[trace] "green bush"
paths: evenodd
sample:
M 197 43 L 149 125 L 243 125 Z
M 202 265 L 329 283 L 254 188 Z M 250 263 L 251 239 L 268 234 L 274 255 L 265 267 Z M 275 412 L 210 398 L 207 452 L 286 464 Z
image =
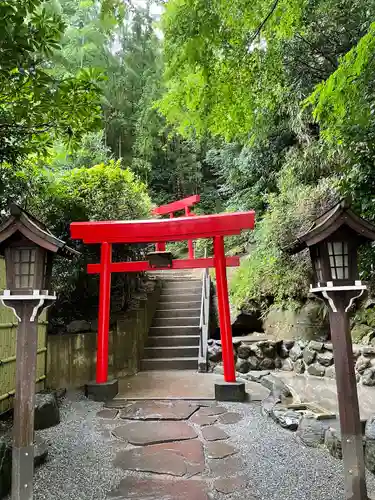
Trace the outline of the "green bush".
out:
M 244 309 L 255 303 L 264 311 L 273 303 L 281 305 L 291 301 L 302 302 L 306 299 L 311 278 L 311 266 L 307 251 L 295 256 L 290 256 L 282 250 L 294 241 L 298 234 L 308 229 L 313 219 L 335 201 L 335 192 L 332 188 L 332 180 L 323 180 L 315 186 L 297 182 L 294 168 L 287 164 L 280 173 L 278 181 L 279 192 L 268 197 L 269 205 L 264 217 L 257 225 L 253 236 L 255 243 L 249 256 L 244 260 L 232 279 L 230 285 L 231 298 L 236 307 Z
M 74 221 L 101 220 L 121 220 L 144 219 L 150 216 L 151 203 L 145 187 L 130 170 L 120 168 L 120 162 L 111 161 L 106 164 L 102 163 L 90 168 L 79 168 L 52 175 L 45 173 L 39 185 L 39 190 L 31 200 L 28 208 L 49 227 L 51 231 L 81 252 L 81 256 L 70 263 L 62 259 L 56 259 L 53 278 L 53 288 L 58 292 L 58 299 L 51 311 L 52 323 L 65 323 L 71 319 L 96 317 L 98 300 L 98 277 L 87 274 L 86 267 L 88 262 L 99 262 L 100 250 L 97 245 L 85 245 L 79 240 L 70 240 L 70 223 Z M 137 284 L 138 276 L 133 274 L 113 275 L 112 284 L 112 308 L 123 308 Z M 144 247 L 137 245 L 121 245 L 113 245 L 113 257 L 115 261 L 139 259 L 144 252 Z

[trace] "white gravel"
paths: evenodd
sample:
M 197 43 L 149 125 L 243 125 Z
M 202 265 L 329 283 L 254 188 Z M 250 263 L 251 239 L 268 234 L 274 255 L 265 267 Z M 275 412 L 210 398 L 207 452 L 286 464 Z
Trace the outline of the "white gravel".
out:
M 297 441 L 294 434 L 277 426 L 272 420 L 262 416 L 258 402 L 250 404 L 224 404 L 228 409 L 242 414 L 244 418 L 238 423 L 231 425 L 220 425 L 232 437 L 227 442 L 235 445 L 239 450 L 238 456 L 243 462 L 243 466 L 238 473 L 249 478 L 249 488 L 229 495 L 214 494 L 214 500 L 339 500 L 344 496 L 342 462 L 331 457 L 326 450 L 306 448 Z M 34 500 L 104 500 L 110 490 L 117 486 L 121 479 L 126 476 L 126 472 L 114 468 L 112 462 L 115 452 L 124 445 L 115 441 L 108 430 L 111 426 L 109 422 L 97 418 L 96 413 L 103 405 L 88 400 L 77 394 L 70 394 L 61 407 L 62 421 L 59 426 L 38 432 L 50 445 L 48 461 L 36 471 L 34 485 Z M 369 493 L 375 494 L 375 477 L 369 474 L 368 479 Z

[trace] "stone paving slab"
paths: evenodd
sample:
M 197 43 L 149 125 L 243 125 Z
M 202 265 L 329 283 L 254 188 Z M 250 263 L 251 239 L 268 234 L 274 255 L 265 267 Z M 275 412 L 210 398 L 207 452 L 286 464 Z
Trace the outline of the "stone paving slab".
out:
M 169 402 L 151 401 L 134 402 L 120 411 L 120 418 L 124 419 L 145 420 L 186 420 L 199 409 L 199 406 L 183 401 Z
M 246 488 L 248 482 L 245 476 L 238 476 L 234 477 L 222 478 L 214 480 L 214 487 L 219 493 L 229 494 L 242 489 Z M 246 489 L 246 500 L 261 500 L 252 494 Z
M 100 411 L 97 414 L 98 417 L 106 419 L 114 419 L 117 417 L 118 411 L 117 409 L 104 409 Z
M 239 471 L 243 470 L 243 463 L 239 457 L 235 456 L 230 456 L 220 460 L 212 459 L 207 461 L 211 472 L 211 475 L 216 478 L 225 478 L 231 475 L 237 475 Z
M 117 397 L 114 401 L 123 400 L 187 400 L 191 401 L 198 400 L 210 400 L 215 401 L 215 383 L 223 381 L 223 375 L 214 373 L 199 373 L 194 370 L 181 370 L 159 371 L 154 371 L 139 372 L 135 376 L 119 378 L 119 393 Z M 269 391 L 256 382 L 248 381 L 245 385 L 246 392 L 250 394 L 251 401 L 259 401 L 265 398 Z M 109 406 L 117 403 L 110 403 L 105 406 Z
M 201 426 L 205 426 L 214 424 L 216 422 L 217 418 L 216 416 L 211 416 L 201 415 L 198 410 L 198 412 L 194 414 L 193 414 L 189 421 L 193 423 Z
M 223 430 L 218 427 L 211 425 L 213 426 L 209 426 L 203 427 L 202 432 L 203 438 L 208 441 L 211 441 L 224 440 L 229 438 L 228 434 Z
M 204 407 L 200 408 L 199 412 L 198 413 L 199 416 L 215 416 L 220 415 L 227 412 L 226 408 L 220 406 L 212 405 L 213 406 Z
M 141 479 L 129 477 L 122 480 L 118 488 L 110 493 L 107 499 L 114 498 L 118 500 L 210 500 L 207 493 L 208 487 L 204 481 L 192 480 L 180 480 L 176 481 L 157 479 Z
M 223 414 L 218 417 L 218 423 L 223 424 L 235 424 L 242 420 L 242 416 L 240 414 L 233 412 L 230 412 Z
M 197 438 L 198 436 L 195 430 L 185 422 L 181 421 L 167 421 L 169 422 L 162 421 L 157 423 L 153 422 L 140 421 L 136 421 L 117 427 L 112 431 L 114 436 L 117 438 L 135 445 L 146 445 L 166 442 L 186 440 Z
M 234 454 L 238 452 L 239 451 L 235 449 L 235 447 L 229 444 L 220 442 L 211 442 L 206 445 L 207 458 L 212 459 L 222 459 L 226 457 Z
M 189 477 L 204 472 L 205 466 L 205 458 L 202 443 L 198 440 L 183 441 L 159 444 L 119 451 L 114 461 L 114 465 L 122 469 L 163 474 L 167 474 L 180 477 L 185 476 Z

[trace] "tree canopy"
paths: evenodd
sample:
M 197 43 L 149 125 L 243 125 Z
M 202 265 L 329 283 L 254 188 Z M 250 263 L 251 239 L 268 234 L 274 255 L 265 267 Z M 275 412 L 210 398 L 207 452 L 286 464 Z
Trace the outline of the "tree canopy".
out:
M 307 258 L 286 258 L 279 249 L 309 224 L 315 215 L 334 201 L 350 193 L 357 211 L 375 221 L 374 197 L 375 181 L 374 65 L 375 3 L 371 0 L 253 0 L 170 0 L 160 3 L 161 16 L 155 16 L 155 3 L 107 0 L 4 0 L 0 6 L 0 213 L 4 213 L 11 198 L 37 212 L 64 238 L 70 221 L 85 218 L 148 218 L 152 204 L 162 204 L 200 192 L 202 199 L 196 213 L 256 209 L 258 223 L 254 233 L 226 240 L 228 253 L 248 254 L 231 289 L 237 306 L 246 307 L 254 301 L 267 308 L 272 302 L 305 301 L 310 269 Z M 83 290 L 85 282 L 82 262 L 73 267 L 69 291 Z M 372 280 L 373 251 L 361 258 L 361 273 Z M 132 257 L 132 250 L 125 247 L 123 257 Z M 201 255 L 206 245 L 199 242 L 197 250 Z M 184 252 L 182 245 L 176 245 L 173 252 Z

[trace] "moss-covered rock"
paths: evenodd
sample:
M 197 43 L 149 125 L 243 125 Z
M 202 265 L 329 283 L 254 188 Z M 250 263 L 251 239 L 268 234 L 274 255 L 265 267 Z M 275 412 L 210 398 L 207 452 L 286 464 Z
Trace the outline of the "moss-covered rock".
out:
M 365 324 L 356 323 L 353 327 L 351 331 L 351 335 L 353 343 L 363 343 L 364 339 L 368 338 L 374 331 L 374 328 L 371 327 Z
M 367 325 L 375 329 L 375 308 L 371 307 L 372 308 L 367 308 L 366 309 L 365 304 L 356 314 L 354 318 L 354 323 L 357 324 L 357 323 Z
M 265 333 L 273 336 L 279 339 L 285 339 L 322 340 L 327 339 L 329 335 L 329 323 L 328 316 L 324 304 L 313 300 L 308 300 L 301 308 L 297 309 L 293 307 L 285 308 L 271 308 L 266 317 L 263 326 Z

